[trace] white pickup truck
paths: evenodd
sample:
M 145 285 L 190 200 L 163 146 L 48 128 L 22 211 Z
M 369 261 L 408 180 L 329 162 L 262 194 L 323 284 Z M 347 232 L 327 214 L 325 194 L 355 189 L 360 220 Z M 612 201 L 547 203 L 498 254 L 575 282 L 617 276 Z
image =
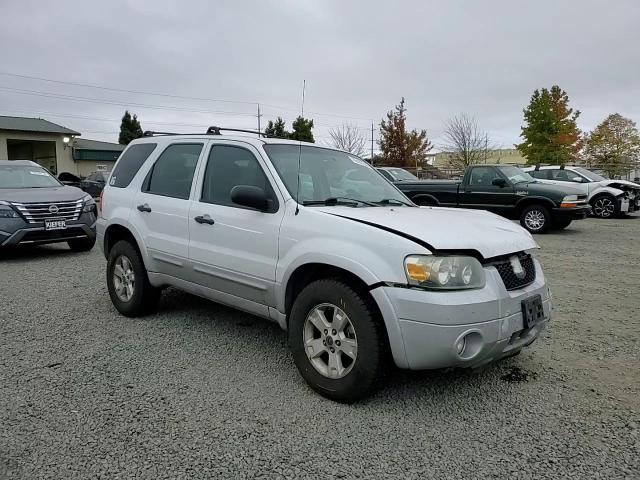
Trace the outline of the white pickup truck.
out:
M 276 139 L 220 135 L 220 129 L 210 129 L 211 135 L 152 135 L 132 142 L 119 158 L 103 193 L 101 217 L 97 224 L 98 240 L 108 261 L 106 278 L 110 297 L 117 310 L 128 316 L 144 315 L 156 308 L 162 287 L 172 286 L 277 322 L 287 332 L 295 364 L 308 384 L 319 393 L 334 400 L 352 402 L 371 393 L 390 359 L 399 367 L 413 369 L 477 366 L 516 354 L 536 339 L 551 316 L 551 299 L 540 264 L 530 253 L 538 247 L 531 235 L 518 225 L 488 212 L 444 208 L 418 207 L 367 163 L 354 155 L 310 144 Z

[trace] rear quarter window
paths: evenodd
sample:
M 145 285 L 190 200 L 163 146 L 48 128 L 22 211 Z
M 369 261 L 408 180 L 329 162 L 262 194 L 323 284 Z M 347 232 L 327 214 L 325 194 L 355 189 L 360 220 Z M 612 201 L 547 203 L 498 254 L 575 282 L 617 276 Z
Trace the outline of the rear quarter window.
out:
M 130 183 L 145 162 L 156 148 L 157 143 L 143 143 L 130 146 L 122 155 L 112 173 L 109 183 L 110 186 L 121 188 L 126 188 Z

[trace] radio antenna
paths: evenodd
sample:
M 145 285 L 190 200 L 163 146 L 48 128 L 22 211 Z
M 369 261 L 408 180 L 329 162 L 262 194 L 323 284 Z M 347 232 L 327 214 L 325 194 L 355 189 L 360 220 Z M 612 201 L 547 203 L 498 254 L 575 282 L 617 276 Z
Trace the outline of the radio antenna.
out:
M 299 196 L 300 192 L 300 179 L 301 161 L 301 157 L 302 143 L 299 139 L 299 149 L 298 166 L 297 175 L 296 198 L 296 206 L 295 215 L 298 215 L 300 202 Z M 304 104 L 305 98 L 306 80 L 303 79 L 302 99 L 301 108 L 301 121 L 304 121 Z

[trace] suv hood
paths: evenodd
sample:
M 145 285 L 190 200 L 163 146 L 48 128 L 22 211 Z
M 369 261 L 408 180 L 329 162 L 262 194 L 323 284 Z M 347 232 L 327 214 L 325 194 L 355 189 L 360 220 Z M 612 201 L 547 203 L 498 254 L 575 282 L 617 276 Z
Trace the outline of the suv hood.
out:
M 66 186 L 58 187 L 36 188 L 12 189 L 0 189 L 0 200 L 11 202 L 25 203 L 48 202 L 52 202 L 75 201 L 85 196 L 85 192 L 76 187 Z
M 332 207 L 314 207 L 326 213 L 370 224 L 384 229 L 391 230 L 416 238 L 430 245 L 437 250 L 477 250 L 485 259 L 493 257 L 526 250 L 539 247 L 532 236 L 524 229 L 515 223 L 486 211 L 436 207 L 351 207 L 336 206 Z

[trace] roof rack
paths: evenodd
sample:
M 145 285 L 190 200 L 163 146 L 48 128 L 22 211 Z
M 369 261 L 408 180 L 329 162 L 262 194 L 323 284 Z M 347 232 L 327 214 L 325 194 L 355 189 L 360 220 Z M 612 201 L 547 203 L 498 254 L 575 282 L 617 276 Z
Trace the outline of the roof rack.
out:
M 265 137 L 265 138 L 270 136 L 263 132 L 255 130 L 242 129 L 232 128 L 228 128 L 215 126 L 211 126 L 207 129 L 206 133 L 212 135 L 222 135 L 221 131 L 239 132 L 255 134 Z
M 271 136 L 265 133 L 255 130 L 241 129 L 220 127 L 216 126 L 210 126 L 205 133 L 207 135 L 222 135 L 221 131 L 238 132 L 249 133 L 258 135 L 266 138 Z M 202 135 L 202 133 L 177 133 L 173 132 L 151 131 L 143 131 L 143 137 L 161 136 L 184 135 Z

